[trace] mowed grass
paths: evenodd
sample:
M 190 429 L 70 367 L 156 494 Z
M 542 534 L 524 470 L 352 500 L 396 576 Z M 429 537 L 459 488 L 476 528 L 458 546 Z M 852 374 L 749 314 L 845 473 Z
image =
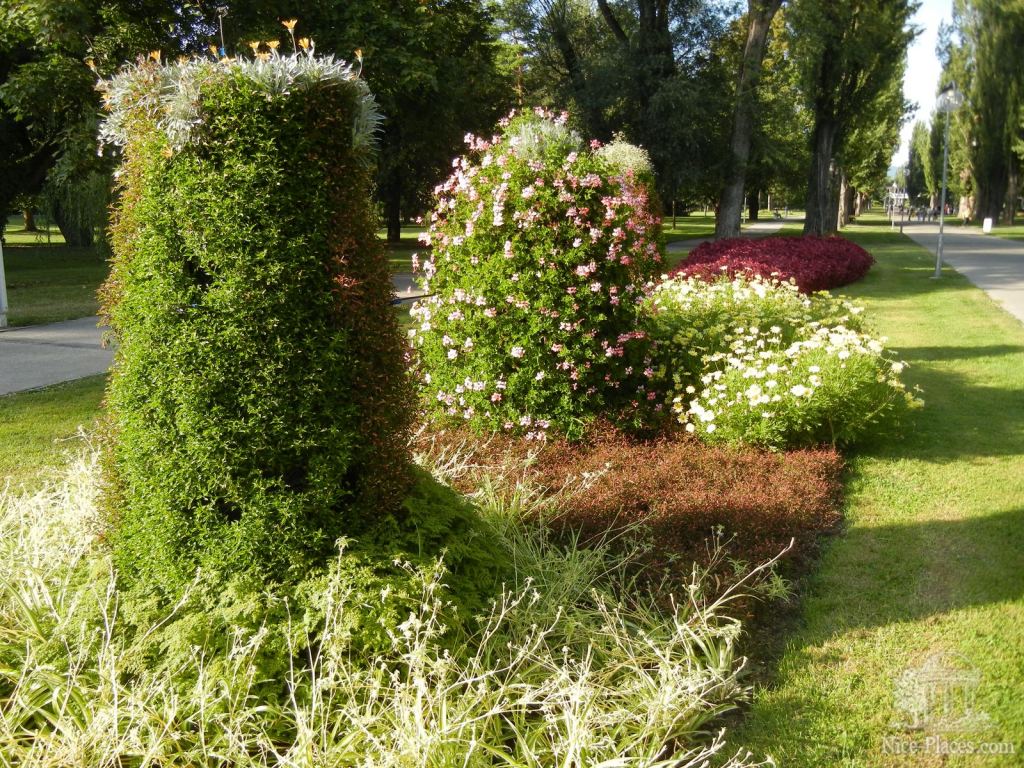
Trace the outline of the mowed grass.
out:
M 1024 223 L 1017 223 L 1013 225 L 994 225 L 990 235 L 1006 239 L 1024 241 Z M 982 229 L 980 224 L 973 226 L 980 233 Z M 1019 214 L 1017 218 L 1020 219 L 1024 216 Z
M 426 249 L 418 241 L 419 235 L 426 230 L 426 226 L 421 224 L 414 224 L 401 226 L 401 240 L 396 243 L 387 243 L 388 258 L 393 273 L 412 273 L 412 254 L 422 252 Z M 387 232 L 386 228 L 378 229 L 378 236 L 382 241 L 386 239 Z
M 76 451 L 79 444 L 77 435 L 80 427 L 87 432 L 92 431 L 99 416 L 106 376 L 100 375 L 50 387 L 42 390 L 0 396 L 0 490 L 9 482 L 12 488 L 33 484 L 53 469 L 60 466 L 62 454 Z
M 93 315 L 98 311 L 97 289 L 107 275 L 108 267 L 105 258 L 92 248 L 71 248 L 64 245 L 49 246 L 45 245 L 14 245 L 3 248 L 8 294 L 9 313 L 8 320 L 11 326 L 47 323 Z
M 56 228 L 50 232 L 51 243 L 47 243 L 46 233 L 25 233 L 19 220 L 12 217 L 4 236 L 6 241 L 3 252 L 9 305 L 8 324 L 18 326 L 49 323 L 95 315 L 99 310 L 97 291 L 109 272 L 107 259 L 98 248 L 68 248 Z M 423 227 L 403 227 L 402 243 L 387 245 L 388 259 L 393 273 L 407 273 L 412 271 L 412 254 L 422 249 L 415 240 Z
M 879 223 L 851 226 L 844 234 L 870 250 L 879 262 L 865 280 L 842 291 L 865 303 L 874 325 L 910 365 L 904 377 L 924 390 L 925 408 L 916 413 L 901 439 L 881 439 L 853 454 L 847 496 L 847 528 L 826 550 L 804 594 L 799 627 L 786 644 L 773 683 L 759 690 L 748 718 L 732 739 L 758 753 L 769 753 L 785 766 L 1018 765 L 1024 763 L 1024 518 L 1024 327 L 958 274 L 946 268 L 940 280 L 930 280 L 933 255 Z M 886 752 L 886 737 L 923 741 L 929 732 L 907 733 L 898 726 L 908 718 L 896 705 L 896 686 L 903 672 L 936 653 L 957 654 L 963 666 L 980 674 L 972 710 L 991 717 L 991 727 L 942 736 L 976 745 L 1012 741 L 1016 756 L 918 754 L 910 757 Z

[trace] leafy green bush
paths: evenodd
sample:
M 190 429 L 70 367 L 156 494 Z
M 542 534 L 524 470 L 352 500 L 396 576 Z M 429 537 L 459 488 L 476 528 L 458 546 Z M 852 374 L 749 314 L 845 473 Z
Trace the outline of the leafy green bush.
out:
M 432 295 L 416 304 L 411 313 L 417 325 L 410 333 L 419 355 L 421 386 L 428 410 L 441 421 L 462 421 L 481 431 L 504 430 L 539 439 L 550 429 L 577 438 L 596 415 L 636 420 L 655 395 L 649 384 L 649 348 L 644 333 L 636 328 L 640 294 L 660 263 L 658 220 L 649 212 L 647 188 L 634 170 L 614 164 L 628 153 L 602 154 L 596 141 L 588 148 L 560 119 L 544 114 L 513 117 L 492 142 L 470 137 L 470 156 L 455 160 L 455 172 L 437 191 L 438 200 L 426 238 L 433 250 L 421 266 L 424 290 Z
M 678 421 L 709 442 L 743 442 L 777 449 L 826 443 L 837 445 L 852 443 L 905 406 L 916 407 L 922 402 L 906 390 L 899 377 L 905 365 L 886 356 L 882 341 L 864 334 L 859 307 L 824 293 L 802 296 L 792 284 L 739 276 L 711 283 L 695 278 L 665 280 L 652 294 L 647 305 L 652 338 L 658 342 L 659 376 L 666 382 Z
M 343 62 L 301 54 L 262 61 L 195 60 L 163 66 L 153 61 L 128 68 L 104 86 L 109 115 L 103 137 L 123 148 L 112 274 L 104 289 L 105 309 L 117 340 L 117 356 L 108 394 L 111 430 L 106 508 L 116 524 L 112 536 L 121 578 L 156 596 L 178 595 L 198 570 L 256 584 L 295 583 L 333 558 L 339 537 L 374 538 L 376 530 L 397 525 L 409 479 L 406 442 L 411 400 L 400 333 L 389 305 L 392 289 L 369 194 L 372 182 L 372 133 L 379 117 L 366 85 Z

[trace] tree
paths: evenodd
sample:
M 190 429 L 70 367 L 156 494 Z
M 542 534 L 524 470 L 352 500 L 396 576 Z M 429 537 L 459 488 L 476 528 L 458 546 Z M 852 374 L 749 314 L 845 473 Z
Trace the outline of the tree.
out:
M 317 49 L 351 60 L 360 50 L 363 73 L 377 99 L 385 118 L 379 142 L 378 192 L 385 214 L 389 240 L 398 240 L 403 212 L 421 210 L 432 187 L 443 178 L 453 156 L 458 153 L 465 133 L 488 131 L 511 104 L 511 73 L 498 70 L 499 43 L 489 4 L 468 0 L 366 0 L 359 2 L 312 4 L 258 0 L 232 10 L 225 20 L 227 35 L 234 49 L 248 54 L 247 41 L 282 38 L 281 19 L 297 18 L 296 36 L 312 38 Z
M 540 86 L 530 94 L 549 107 L 570 109 L 583 133 L 607 141 L 617 133 L 648 150 L 655 168 L 658 191 L 665 201 L 683 195 L 706 198 L 718 195 L 724 151 L 721 139 L 732 108 L 727 61 L 719 48 L 728 31 L 729 14 L 709 0 L 631 0 L 615 3 L 602 0 L 594 6 L 584 0 L 511 0 L 503 5 L 506 23 L 523 45 L 528 82 Z
M 7 135 L 18 137 L 16 154 L 6 159 L 24 174 L 12 173 L 0 200 L 12 194 L 42 192 L 50 212 L 69 245 L 90 245 L 97 227 L 102 228 L 109 193 L 109 162 L 96 154 L 96 135 L 101 102 L 95 89 L 96 75 L 87 64 L 108 75 L 137 54 L 154 49 L 179 50 L 181 32 L 194 18 L 188 6 L 177 7 L 153 0 L 80 3 L 69 0 L 0 0 L 0 13 L 5 31 L 0 37 L 0 61 L 6 58 L 7 66 L 0 65 L 0 100 L 8 122 Z
M 808 147 L 813 125 L 812 115 L 806 107 L 800 85 L 797 68 L 792 58 L 784 10 L 774 18 L 762 66 L 761 85 L 757 92 L 756 119 L 746 177 L 747 197 L 756 201 L 762 189 L 771 196 L 773 205 L 781 201 L 784 205 L 801 198 L 805 195 L 809 155 Z
M 847 139 L 835 155 L 839 184 L 838 207 L 835 223 L 837 227 L 846 226 L 854 214 L 856 192 L 870 192 L 884 187 L 891 158 L 899 146 L 900 132 L 910 108 L 903 98 L 901 89 L 906 60 L 901 60 L 896 74 L 867 107 L 851 119 L 847 131 Z M 908 179 L 904 184 L 909 187 L 912 182 Z
M 1019 63 L 1019 53 L 1024 45 L 1024 0 L 958 0 L 954 22 L 960 41 L 955 45 L 948 36 L 945 73 L 949 81 L 956 79 L 967 98 L 958 126 L 966 133 L 963 147 L 969 155 L 969 163 L 960 163 L 970 172 L 976 197 L 975 214 L 980 218 L 988 217 L 1013 222 L 1021 183 L 1022 161 L 1014 148 L 1024 137 L 1021 122 L 1024 111 L 1024 74 Z
M 797 0 L 789 11 L 794 55 L 799 63 L 803 88 L 814 117 L 804 233 L 821 235 L 835 232 L 838 215 L 838 190 L 834 162 L 849 137 L 855 118 L 870 108 L 873 102 L 901 75 L 908 45 L 914 34 L 906 25 L 915 6 L 908 0 L 853 0 L 837 4 L 829 0 Z
M 747 32 L 736 92 L 732 132 L 725 185 L 721 192 L 715 232 L 716 238 L 735 237 L 739 232 L 744 189 L 752 139 L 755 128 L 755 109 L 757 102 L 757 92 L 767 41 L 773 18 L 781 6 L 783 0 L 748 0 L 748 9 L 746 17 Z
M 908 163 L 909 168 L 908 177 L 908 192 L 912 198 L 928 195 L 929 199 L 929 207 L 934 206 L 933 200 L 937 188 L 930 150 L 930 131 L 928 125 L 919 121 L 914 124 L 910 141 Z

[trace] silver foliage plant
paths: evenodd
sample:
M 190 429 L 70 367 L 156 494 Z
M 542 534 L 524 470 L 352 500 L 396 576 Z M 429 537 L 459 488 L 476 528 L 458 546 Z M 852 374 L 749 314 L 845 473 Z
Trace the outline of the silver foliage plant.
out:
M 653 177 L 654 171 L 653 165 L 648 152 L 643 148 L 627 141 L 622 133 L 614 135 L 613 141 L 597 149 L 597 154 L 605 160 L 620 173 L 624 174 L 630 172 L 638 178 L 646 178 Z
M 347 62 L 330 55 L 316 56 L 311 49 L 287 55 L 272 54 L 257 58 L 195 58 L 163 63 L 155 56 L 125 67 L 110 79 L 100 81 L 97 87 L 102 92 L 107 112 L 98 132 L 101 145 L 125 146 L 129 141 L 134 115 L 150 117 L 166 136 L 171 150 L 176 152 L 193 142 L 195 130 L 204 120 L 200 96 L 204 85 L 218 79 L 240 77 L 248 79 L 264 88 L 268 98 L 281 97 L 326 85 L 342 84 L 356 91 L 360 107 L 353 122 L 353 146 L 358 149 L 370 148 L 383 118 L 373 95 L 357 69 Z

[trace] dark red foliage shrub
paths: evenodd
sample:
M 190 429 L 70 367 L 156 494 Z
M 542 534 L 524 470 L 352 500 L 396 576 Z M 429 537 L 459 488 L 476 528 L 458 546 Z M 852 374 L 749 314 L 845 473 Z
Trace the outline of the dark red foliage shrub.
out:
M 690 253 L 688 258 L 671 272 L 672 276 L 695 277 L 712 281 L 726 273 L 730 278 L 738 274 L 755 274 L 765 278 L 794 281 L 801 291 L 807 293 L 835 288 L 855 282 L 863 277 L 874 262 L 873 257 L 860 246 L 841 237 L 771 237 L 760 239 L 732 238 L 702 243 Z
M 587 489 L 566 495 L 554 524 L 586 536 L 599 536 L 634 522 L 642 522 L 650 532 L 656 551 L 662 554 L 682 554 L 700 559 L 709 538 L 720 526 L 726 538 L 731 538 L 730 555 L 751 561 L 765 560 L 779 553 L 794 538 L 797 553 L 810 548 L 819 532 L 833 527 L 839 520 L 841 457 L 833 450 L 804 450 L 785 453 L 714 448 L 692 439 L 633 442 L 619 435 L 607 435 L 585 449 L 558 444 L 538 461 L 538 478 L 544 486 L 557 488 L 569 476 L 597 472 L 599 476 Z
M 493 474 L 499 466 L 513 466 L 557 500 L 557 513 L 548 523 L 557 530 L 589 540 L 600 540 L 638 522 L 650 533 L 658 561 L 677 555 L 701 560 L 707 552 L 707 541 L 720 526 L 726 539 L 730 538 L 729 555 L 749 561 L 762 561 L 779 553 L 794 538 L 796 555 L 810 551 L 821 532 L 833 528 L 840 519 L 840 478 L 843 464 L 840 455 L 832 449 L 803 450 L 783 453 L 710 447 L 697 440 L 677 435 L 648 440 L 635 439 L 611 428 L 601 428 L 579 443 L 551 440 L 530 463 L 525 461 L 528 450 L 536 448 L 503 436 L 477 447 L 473 460 L 480 474 Z M 452 446 L 470 445 L 463 435 L 434 436 Z M 472 491 L 474 479 L 471 472 L 460 482 L 461 490 Z M 585 475 L 593 478 L 589 484 L 580 482 Z

